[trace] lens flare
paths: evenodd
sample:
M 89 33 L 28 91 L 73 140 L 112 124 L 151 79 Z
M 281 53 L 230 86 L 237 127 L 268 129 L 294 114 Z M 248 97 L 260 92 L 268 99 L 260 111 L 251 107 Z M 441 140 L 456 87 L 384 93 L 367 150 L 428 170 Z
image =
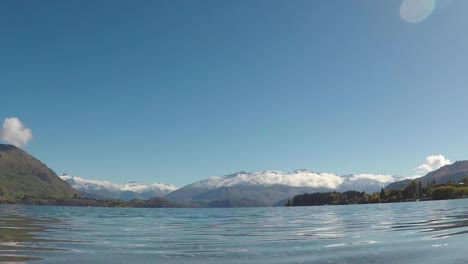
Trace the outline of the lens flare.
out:
M 411 23 L 418 23 L 423 21 L 430 16 L 433 12 L 435 8 L 435 0 L 403 0 L 400 10 L 400 15 L 402 19 L 406 22 Z

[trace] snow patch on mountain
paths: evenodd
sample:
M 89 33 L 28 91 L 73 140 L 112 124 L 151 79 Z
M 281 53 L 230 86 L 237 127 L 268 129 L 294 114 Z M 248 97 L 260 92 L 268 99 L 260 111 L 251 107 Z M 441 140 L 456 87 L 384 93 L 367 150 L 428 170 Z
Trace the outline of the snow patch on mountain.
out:
M 163 183 L 143 184 L 135 182 L 131 182 L 122 184 L 113 183 L 108 181 L 90 180 L 79 177 L 67 175 L 66 174 L 59 177 L 80 192 L 89 195 L 87 196 L 93 195 L 97 197 L 108 198 L 115 198 L 129 200 L 137 198 L 142 199 L 150 199 L 155 196 L 163 196 L 177 189 L 175 186 Z

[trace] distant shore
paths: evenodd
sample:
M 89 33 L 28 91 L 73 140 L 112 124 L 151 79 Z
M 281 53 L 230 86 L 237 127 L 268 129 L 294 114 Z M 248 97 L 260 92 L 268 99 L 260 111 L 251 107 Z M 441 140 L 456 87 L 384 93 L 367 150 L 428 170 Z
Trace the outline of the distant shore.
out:
M 362 192 L 355 191 L 339 192 L 306 193 L 304 194 L 295 196 L 292 200 L 287 200 L 286 206 L 310 206 L 333 205 L 364 204 L 383 203 L 402 202 L 425 201 L 438 200 L 461 199 L 468 198 L 468 178 L 464 178 L 462 181 L 456 182 L 450 182 L 446 184 L 437 184 L 433 182 L 424 186 L 419 182 L 413 181 L 403 188 L 399 190 L 387 190 L 382 188 L 380 192 L 369 194 Z
M 37 197 L 26 196 L 19 196 L 11 198 L 4 198 L 0 197 L 0 204 L 9 204 L 32 205 L 64 206 L 93 207 L 111 207 L 134 208 L 170 208 L 185 207 L 181 205 L 173 203 L 161 197 L 155 197 L 149 200 L 136 199 L 129 201 L 125 201 L 118 199 L 93 199 L 78 197 L 71 198 Z

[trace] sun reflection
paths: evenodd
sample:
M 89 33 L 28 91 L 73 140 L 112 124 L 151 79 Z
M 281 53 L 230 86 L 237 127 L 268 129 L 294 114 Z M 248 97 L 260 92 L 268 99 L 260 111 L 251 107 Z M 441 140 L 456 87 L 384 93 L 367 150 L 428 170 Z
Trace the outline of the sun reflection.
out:
M 433 12 L 435 8 L 435 0 L 403 0 L 400 10 L 400 15 L 402 19 L 406 22 L 411 23 L 418 23 L 423 21 L 430 16 Z

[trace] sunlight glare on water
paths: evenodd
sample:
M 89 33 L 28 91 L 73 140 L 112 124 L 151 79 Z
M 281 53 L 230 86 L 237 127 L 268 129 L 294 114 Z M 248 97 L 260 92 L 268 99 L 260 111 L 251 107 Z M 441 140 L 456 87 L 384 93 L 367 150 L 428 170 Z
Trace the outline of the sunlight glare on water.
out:
M 449 264 L 468 263 L 466 248 L 468 241 L 468 199 L 463 200 L 343 206 L 257 208 L 197 208 L 147 209 L 26 206 L 0 206 L 0 261 L 40 263 L 65 263 L 70 264 L 93 263 L 163 263 L 168 264 L 189 263 L 204 264 L 233 263 L 259 264 L 312 263 L 316 264 L 339 263 L 355 264 L 370 263 L 398 264 L 402 263 Z

